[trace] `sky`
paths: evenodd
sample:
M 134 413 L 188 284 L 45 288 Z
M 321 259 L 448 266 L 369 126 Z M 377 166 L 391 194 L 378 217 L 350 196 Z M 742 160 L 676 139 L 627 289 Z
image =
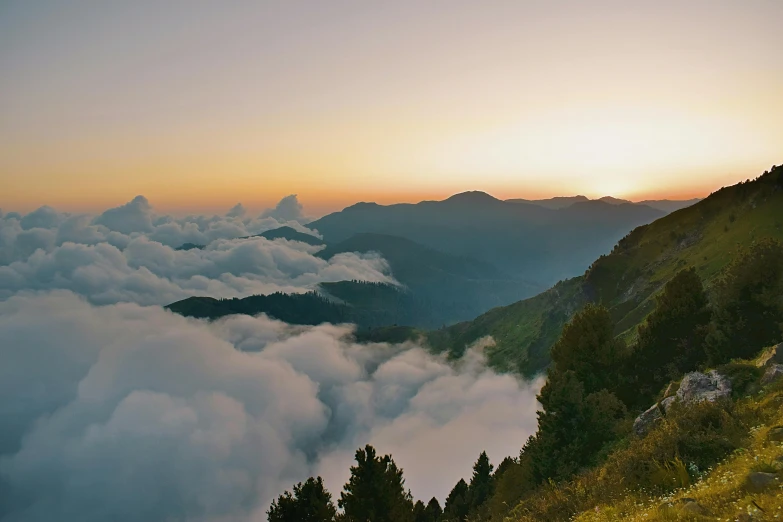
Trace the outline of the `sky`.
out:
M 142 193 L 158 208 L 172 212 L 225 210 L 240 201 L 249 209 L 267 208 L 288 194 L 297 194 L 311 215 L 319 215 L 359 201 L 395 202 L 442 198 L 466 190 L 483 190 L 502 198 L 584 194 L 591 197 L 610 195 L 632 199 L 700 197 L 719 187 L 756 176 L 783 159 L 783 3 L 778 0 L 543 1 L 527 0 L 477 2 L 457 0 L 374 2 L 350 1 L 213 1 L 125 2 L 42 0 L 37 2 L 2 0 L 0 12 L 0 209 L 28 211 L 45 204 L 69 211 L 92 211 L 118 205 Z

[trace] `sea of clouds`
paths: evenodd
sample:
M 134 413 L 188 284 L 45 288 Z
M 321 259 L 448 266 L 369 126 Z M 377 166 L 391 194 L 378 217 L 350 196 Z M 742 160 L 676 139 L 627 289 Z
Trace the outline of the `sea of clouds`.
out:
M 236 297 L 277 292 L 303 292 L 324 281 L 359 280 L 392 282 L 386 262 L 378 255 L 346 253 L 324 260 L 314 255 L 319 248 L 301 242 L 250 237 L 283 226 L 289 226 L 306 233 L 318 234 L 302 225 L 307 221 L 295 196 L 286 197 L 274 208 L 251 218 L 240 204 L 223 216 L 190 216 L 182 218 L 156 214 L 146 198 L 139 196 L 125 205 L 107 210 L 98 216 L 61 213 L 50 207 L 42 207 L 24 216 L 14 213 L 0 214 L 0 300 L 26 290 L 67 289 L 86 297 L 95 304 L 126 302 L 164 305 L 191 296 Z M 206 245 L 204 249 L 176 250 L 185 243 Z
M 258 238 L 238 239 L 287 224 L 310 234 L 296 198 L 285 198 L 276 208 L 250 218 L 239 205 L 224 216 L 176 218 L 156 215 L 145 198 L 94 216 L 69 215 L 44 207 L 24 216 L 12 213 L 0 215 L 0 493 L 0 519 L 11 522 L 132 521 L 256 522 L 265 520 L 269 501 L 296 482 L 320 473 L 336 497 L 347 478 L 355 449 L 370 442 L 382 453 L 391 453 L 404 471 L 406 483 L 416 498 L 444 497 L 460 477 L 468 477 L 479 452 L 486 449 L 494 462 L 516 453 L 535 428 L 536 395 L 543 381 L 524 382 L 511 375 L 498 375 L 486 367 L 481 351 L 491 340 L 483 340 L 456 363 L 430 353 L 416 343 L 357 345 L 350 325 L 292 326 L 266 317 L 232 316 L 212 323 L 180 317 L 159 306 L 188 295 L 238 296 L 278 290 L 303 291 L 322 281 L 349 279 L 392 281 L 384 259 L 347 253 L 327 261 L 314 256 L 316 248 L 298 242 Z M 184 242 L 208 245 L 204 250 L 175 251 Z

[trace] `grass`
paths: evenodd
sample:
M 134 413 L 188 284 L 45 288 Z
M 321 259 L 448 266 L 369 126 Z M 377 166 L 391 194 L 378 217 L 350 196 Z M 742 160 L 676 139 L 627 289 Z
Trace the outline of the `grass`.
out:
M 768 432 L 774 427 L 783 425 L 783 382 L 778 382 L 732 403 L 716 404 L 705 403 L 675 412 L 644 438 L 627 441 L 610 454 L 603 465 L 585 472 L 569 482 L 545 486 L 517 505 L 506 520 L 524 522 L 544 520 L 551 521 L 606 522 L 620 520 L 632 521 L 783 520 L 783 442 L 769 441 Z M 777 481 L 761 492 L 750 491 L 745 482 L 751 472 L 775 473 Z

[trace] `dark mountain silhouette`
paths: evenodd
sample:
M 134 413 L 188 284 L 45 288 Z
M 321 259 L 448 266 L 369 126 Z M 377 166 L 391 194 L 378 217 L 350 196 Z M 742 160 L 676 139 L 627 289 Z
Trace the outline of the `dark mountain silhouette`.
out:
M 577 202 L 589 201 L 589 198 L 582 195 L 575 196 L 556 197 L 545 199 L 533 200 L 519 199 L 510 199 L 505 201 L 512 203 L 531 203 L 551 209 L 559 209 L 567 207 Z
M 469 192 L 455 195 L 443 201 L 426 201 L 415 204 L 380 205 L 373 203 L 360 203 L 324 217 L 308 225 L 320 232 L 328 243 L 342 242 L 359 233 L 386 234 L 405 238 L 430 248 L 458 256 L 471 257 L 494 266 L 511 278 L 530 282 L 542 289 L 560 279 L 580 273 L 599 255 L 609 251 L 616 241 L 636 226 L 648 223 L 663 215 L 661 211 L 640 205 L 616 206 L 598 202 L 591 206 L 553 210 L 533 203 L 502 201 L 482 192 Z
M 257 235 L 241 237 L 237 239 L 246 239 L 254 237 L 263 237 L 267 239 L 272 240 L 280 238 L 290 240 L 298 241 L 315 246 L 324 245 L 324 241 L 313 235 L 300 232 L 289 226 L 284 226 L 275 229 L 269 230 Z M 185 243 L 175 249 L 180 250 L 203 249 L 206 245 L 190 243 Z
M 488 263 L 464 256 L 451 255 L 424 246 L 405 238 L 383 234 L 362 233 L 328 247 L 317 254 L 325 259 L 342 252 L 376 252 L 382 255 L 389 263 L 393 276 L 417 296 L 430 302 L 439 309 L 431 314 L 437 316 L 443 325 L 473 317 L 493 307 L 511 303 L 534 294 L 538 287 L 532 283 L 513 279 Z
M 669 213 L 688 207 L 697 203 L 702 200 L 699 198 L 693 198 L 695 199 L 683 200 L 645 200 L 637 203 L 641 205 L 646 205 L 663 211 Z
M 381 328 L 386 335 L 393 330 L 386 325 L 414 325 L 424 328 L 434 328 L 440 324 L 439 317 L 442 309 L 404 289 L 390 284 L 353 281 L 343 281 L 332 283 L 320 283 L 317 290 L 301 294 L 285 294 L 280 292 L 268 295 L 255 295 L 244 298 L 216 299 L 209 297 L 191 297 L 171 304 L 166 307 L 173 312 L 184 316 L 206 319 L 216 319 L 233 314 L 257 315 L 263 313 L 275 319 L 298 325 L 315 325 L 327 322 L 335 324 L 346 323 L 356 324 L 360 331 Z M 407 334 L 411 329 L 400 327 Z
M 312 245 L 323 245 L 325 242 L 317 237 L 309 234 L 298 231 L 291 227 L 287 226 L 284 226 L 279 228 L 266 231 L 254 237 L 263 237 L 271 240 L 280 238 L 302 242 Z
M 606 203 L 618 205 L 625 204 L 641 205 L 646 206 L 668 213 L 690 206 L 701 200 L 697 198 L 686 200 L 646 200 L 638 202 L 633 202 L 608 196 L 595 200 L 591 200 L 585 196 L 581 195 L 576 196 L 558 197 L 537 200 L 515 199 L 510 199 L 505 201 L 511 203 L 531 203 L 551 209 L 560 209 L 568 207 L 576 203 L 591 201 L 601 201 Z

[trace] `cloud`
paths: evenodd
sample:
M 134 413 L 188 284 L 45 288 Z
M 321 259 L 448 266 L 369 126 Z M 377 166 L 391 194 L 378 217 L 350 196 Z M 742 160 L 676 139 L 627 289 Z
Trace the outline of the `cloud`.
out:
M 275 208 L 267 210 L 260 217 L 271 217 L 279 220 L 290 221 L 296 221 L 301 223 L 305 223 L 310 220 L 303 215 L 303 207 L 296 197 L 298 196 L 294 194 L 282 198 Z
M 140 520 L 261 521 L 270 501 L 290 485 L 316 472 L 324 475 L 332 492 L 338 495 L 356 447 L 367 442 L 393 454 L 416 498 L 443 497 L 460 476 L 469 476 L 471 464 L 483 449 L 496 461 L 517 452 L 535 426 L 535 395 L 542 382 L 522 383 L 510 375 L 497 375 L 485 368 L 481 354 L 474 350 L 456 367 L 412 344 L 356 346 L 350 339 L 351 328 L 343 326 L 294 327 L 262 317 L 234 316 L 211 324 L 179 317 L 157 307 L 143 307 L 130 303 L 95 307 L 69 291 L 43 295 L 21 294 L 0 303 L 0 426 L 0 487 L 6 493 L 0 503 L 0 519 L 12 521 L 133 521 Z
M 125 234 L 130 234 L 136 232 L 150 232 L 153 228 L 153 217 L 152 208 L 147 199 L 143 196 L 139 195 L 125 205 L 107 210 L 95 219 L 95 224 L 106 226 L 108 229 Z
M 67 289 L 85 296 L 95 304 L 134 302 L 141 304 L 166 304 L 194 295 L 207 295 L 215 297 L 238 297 L 276 292 L 304 292 L 321 282 L 346 280 L 391 281 L 387 263 L 377 255 L 345 253 L 326 261 L 314 255 L 319 248 L 299 242 L 251 237 L 264 231 L 285 225 L 316 234 L 296 221 L 282 221 L 270 216 L 249 218 L 241 205 L 235 207 L 225 216 L 192 216 L 181 218 L 156 214 L 145 197 L 139 196 L 127 204 L 105 211 L 97 217 L 59 213 L 49 207 L 43 207 L 22 217 L 10 214 L 0 217 L 0 300 L 25 290 Z M 175 248 L 185 243 L 207 245 L 202 249 L 180 251 Z M 281 207 L 291 206 L 281 202 Z

